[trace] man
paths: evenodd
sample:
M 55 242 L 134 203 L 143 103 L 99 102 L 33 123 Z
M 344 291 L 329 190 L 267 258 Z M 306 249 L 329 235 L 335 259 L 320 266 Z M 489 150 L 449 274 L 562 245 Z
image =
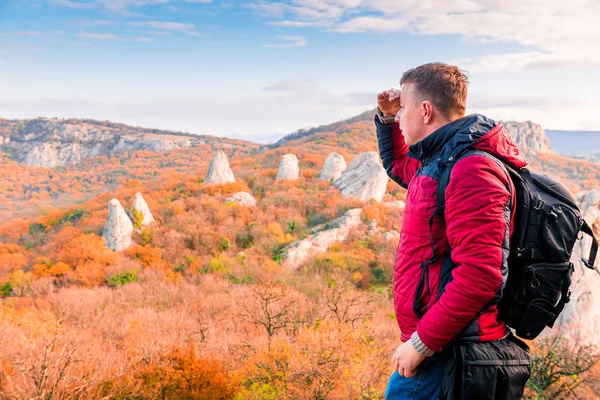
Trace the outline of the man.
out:
M 465 116 L 468 79 L 458 67 L 433 62 L 405 72 L 400 82 L 402 91 L 384 91 L 378 95 L 378 109 L 375 118 L 379 148 L 383 165 L 391 179 L 408 189 L 399 245 L 395 261 L 393 290 L 395 310 L 403 344 L 397 348 L 392 359 L 395 372 L 391 377 L 386 392 L 386 399 L 420 399 L 455 398 L 440 389 L 444 375 L 448 375 L 449 349 L 457 343 L 505 343 L 510 352 L 525 352 L 523 348 L 516 348 L 509 329 L 498 319 L 497 304 L 506 281 L 509 238 L 513 231 L 514 187 L 507 173 L 494 159 L 481 154 L 469 155 L 459 159 L 452 169 L 446 191 L 443 217 L 437 214 L 437 188 L 445 165 L 453 163 L 466 149 L 476 149 L 492 155 L 516 170 L 528 164 L 502 125 L 478 114 Z M 463 379 L 453 393 L 460 398 L 508 399 L 521 397 L 525 377 L 517 377 L 518 382 L 509 382 L 510 390 L 502 392 L 493 381 L 483 383 L 471 393 Z M 481 390 L 489 390 L 496 392 L 483 397 Z

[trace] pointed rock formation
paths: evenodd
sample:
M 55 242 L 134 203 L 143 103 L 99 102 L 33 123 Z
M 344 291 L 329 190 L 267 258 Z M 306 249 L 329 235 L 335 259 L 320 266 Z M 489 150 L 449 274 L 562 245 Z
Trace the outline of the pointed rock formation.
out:
M 233 202 L 250 208 L 255 206 L 256 204 L 256 199 L 250 194 L 246 192 L 238 192 L 225 199 L 225 202 Z
M 545 132 L 541 125 L 530 122 L 532 121 L 522 122 L 509 121 L 507 122 L 503 122 L 504 127 L 521 150 L 529 150 L 538 153 L 542 153 L 555 154 L 555 153 Z
M 143 226 L 147 226 L 155 222 L 152 214 L 149 209 L 148 205 L 140 192 L 135 193 L 135 194 L 131 209 L 128 214 L 133 222 L 135 228 L 139 228 Z
M 103 236 L 106 242 L 106 246 L 115 251 L 120 251 L 129 247 L 132 243 L 132 239 L 131 237 L 134 230 L 133 223 L 121 205 L 118 199 L 114 198 L 108 203 L 108 216 L 104 227 Z
M 390 230 L 392 231 L 385 232 L 383 235 L 384 240 L 389 241 L 398 241 L 400 238 L 400 233 L 395 230 Z
M 340 177 L 332 184 L 339 189 L 344 197 L 356 197 L 362 201 L 366 201 L 372 198 L 380 203 L 386 191 L 388 177 L 380 162 L 380 156 L 375 152 L 368 152 L 358 155 L 342 173 Z
M 292 154 L 287 154 L 282 157 L 278 171 L 276 176 L 276 180 L 289 180 L 291 181 L 299 179 L 299 168 L 298 159 L 296 155 Z
M 401 209 L 404 209 L 405 207 L 405 202 L 401 200 L 398 200 L 393 202 L 389 202 L 383 203 L 383 204 L 389 207 Z
M 295 242 L 286 247 L 282 263 L 284 267 L 294 270 L 298 268 L 311 256 L 317 253 L 326 251 L 333 243 L 344 241 L 350 232 L 350 231 L 359 226 L 362 222 L 361 217 L 362 209 L 358 208 L 347 211 L 342 217 L 321 226 L 321 231 L 312 234 L 306 238 Z
M 333 152 L 328 156 L 318 177 L 321 180 L 334 180 L 338 179 L 342 172 L 346 169 L 347 165 L 344 158 L 340 154 Z
M 235 182 L 235 178 L 231 169 L 230 168 L 227 157 L 223 151 L 218 151 L 214 156 L 208 169 L 204 182 L 204 184 L 209 185 L 231 183 Z

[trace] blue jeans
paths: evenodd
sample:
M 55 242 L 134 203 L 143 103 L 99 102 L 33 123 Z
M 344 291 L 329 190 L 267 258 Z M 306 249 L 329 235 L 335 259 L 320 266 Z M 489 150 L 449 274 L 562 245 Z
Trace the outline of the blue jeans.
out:
M 441 383 L 443 377 L 445 362 L 438 356 L 441 354 L 437 354 L 426 359 L 417 367 L 417 371 L 415 376 L 411 378 L 407 378 L 399 375 L 397 371 L 392 374 L 389 380 L 385 395 L 385 400 L 436 400 L 440 391 Z

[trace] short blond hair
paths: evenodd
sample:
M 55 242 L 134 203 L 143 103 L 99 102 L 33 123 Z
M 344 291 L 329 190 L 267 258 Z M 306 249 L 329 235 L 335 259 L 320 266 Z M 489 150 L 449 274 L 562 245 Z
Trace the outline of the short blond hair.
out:
M 461 117 L 465 115 L 468 90 L 468 78 L 465 72 L 461 70 L 456 66 L 440 63 L 428 63 L 406 71 L 403 75 L 400 84 L 411 83 L 415 85 L 415 91 L 421 99 L 430 101 L 439 112 L 446 118 L 450 119 L 456 116 Z

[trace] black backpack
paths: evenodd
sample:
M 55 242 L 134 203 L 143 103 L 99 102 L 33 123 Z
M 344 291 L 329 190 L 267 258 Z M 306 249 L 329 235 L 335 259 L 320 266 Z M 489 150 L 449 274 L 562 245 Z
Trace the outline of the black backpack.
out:
M 598 248 L 598 244 L 589 225 L 585 222 L 570 191 L 562 184 L 548 176 L 531 173 L 526 167 L 515 170 L 491 154 L 478 150 L 468 149 L 445 165 L 437 190 L 437 207 L 436 214 L 444 218 L 445 192 L 448 185 L 452 168 L 459 159 L 474 154 L 490 158 L 503 168 L 514 184 L 516 200 L 513 235 L 510 242 L 510 251 L 508 259 L 508 279 L 498 306 L 499 312 L 499 319 L 515 330 L 517 335 L 526 339 L 533 339 L 539 335 L 546 326 L 551 327 L 570 298 L 571 278 L 574 268 L 570 260 L 573 247 L 581 232 L 593 237 L 589 259 L 582 259 L 587 268 L 593 269 Z

